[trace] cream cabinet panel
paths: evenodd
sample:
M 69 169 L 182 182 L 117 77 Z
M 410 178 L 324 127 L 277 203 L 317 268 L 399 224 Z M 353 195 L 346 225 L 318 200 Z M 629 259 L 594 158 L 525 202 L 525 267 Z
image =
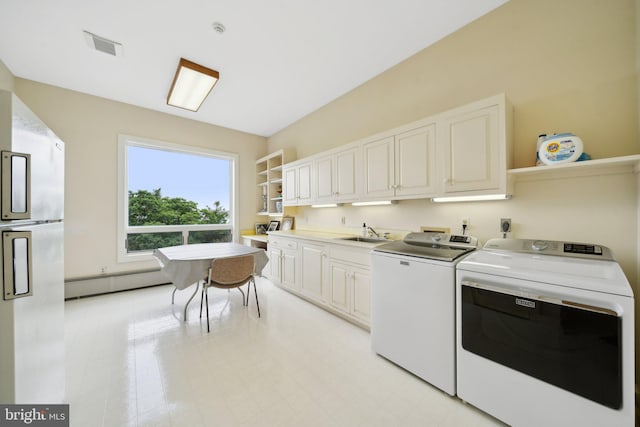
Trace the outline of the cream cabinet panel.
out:
M 357 148 L 353 148 L 337 153 L 335 157 L 336 166 L 335 169 L 335 183 L 334 187 L 336 191 L 336 199 L 339 201 L 354 200 L 358 198 L 358 178 L 357 180 L 359 164 L 358 159 L 359 150 Z
M 298 204 L 302 205 L 305 204 L 310 204 L 312 200 L 311 183 L 311 169 L 312 167 L 311 162 L 300 165 L 298 168 Z
M 363 144 L 365 179 L 364 199 L 399 199 L 404 198 L 427 197 L 434 195 L 437 189 L 436 176 L 436 154 L 435 123 L 424 126 L 382 139 Z
M 269 264 L 269 279 L 275 282 L 281 282 L 281 276 L 282 254 L 282 250 L 275 248 L 271 248 L 268 250 Z
M 293 205 L 297 204 L 297 169 L 294 167 L 287 168 L 283 169 L 283 203 L 289 205 Z
M 395 186 L 394 137 L 391 136 L 383 139 L 365 143 L 363 145 L 364 173 L 364 198 L 374 199 L 375 198 L 389 198 L 395 195 L 394 184 Z
M 370 320 L 370 289 L 371 285 L 370 272 L 369 268 L 361 267 L 353 264 L 345 259 L 328 258 L 326 263 L 327 265 L 327 273 L 328 289 L 330 293 L 330 302 L 331 306 L 339 310 L 365 324 L 369 324 Z M 336 255 L 332 252 L 332 256 Z
M 511 108 L 503 95 L 494 97 L 465 106 L 444 114 L 438 124 L 438 146 L 443 167 L 442 193 L 446 195 L 510 193 L 507 185 L 506 172 L 511 164 Z
M 319 202 L 339 202 L 352 201 L 358 199 L 358 180 L 359 152 L 358 147 L 353 147 L 343 151 L 318 158 L 315 163 L 316 191 L 316 200 Z
M 295 252 L 284 250 L 282 257 L 282 269 L 281 284 L 287 287 L 297 290 L 299 287 L 297 281 L 297 253 Z
M 268 246 L 269 262 L 269 279 L 275 283 L 284 286 L 293 290 L 299 290 L 299 271 L 298 241 L 295 239 L 288 239 L 278 236 L 269 238 Z
M 323 302 L 325 298 L 325 293 L 323 290 L 323 280 L 324 260 L 326 256 L 325 246 L 303 242 L 301 249 L 301 275 L 302 277 L 300 285 L 301 293 L 309 297 Z
M 297 205 L 302 205 L 311 204 L 312 200 L 311 183 L 311 162 L 309 162 L 283 166 L 283 203 L 288 206 Z
M 361 268 L 352 267 L 352 293 L 351 314 L 363 321 L 368 323 L 370 320 L 370 310 L 371 304 L 370 300 L 371 288 L 371 282 L 369 270 Z
M 334 160 L 333 156 L 327 156 L 316 160 L 316 195 L 317 201 L 331 201 L 334 196 L 333 182 L 334 180 Z
M 349 296 L 350 273 L 349 268 L 347 265 L 331 260 L 327 264 L 327 277 L 329 282 L 330 296 L 330 305 L 335 308 L 346 313 L 349 313 Z
M 421 196 L 426 197 L 434 194 L 437 190 L 436 179 L 436 157 L 435 125 L 430 125 L 400 134 L 395 137 L 395 196 Z

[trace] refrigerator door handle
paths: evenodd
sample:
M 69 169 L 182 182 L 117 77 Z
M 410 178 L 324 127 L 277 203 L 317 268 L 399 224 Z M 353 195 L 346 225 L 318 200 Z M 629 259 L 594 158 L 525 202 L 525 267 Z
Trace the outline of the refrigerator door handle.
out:
M 30 154 L 7 151 L 2 151 L 2 185 L 1 210 L 2 220 L 31 219 L 31 158 Z
M 32 270 L 32 231 L 2 231 L 3 255 L 4 285 L 3 296 L 4 300 L 9 300 L 22 297 L 31 296 L 33 292 L 32 279 L 33 275 Z

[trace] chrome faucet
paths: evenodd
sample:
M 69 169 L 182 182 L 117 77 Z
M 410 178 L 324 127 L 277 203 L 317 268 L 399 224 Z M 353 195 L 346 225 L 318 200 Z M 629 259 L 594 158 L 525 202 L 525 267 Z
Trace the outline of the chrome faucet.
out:
M 379 232 L 378 234 L 372 227 L 368 226 L 367 228 L 369 235 L 369 236 L 374 235 L 375 235 L 376 238 L 380 238 Z

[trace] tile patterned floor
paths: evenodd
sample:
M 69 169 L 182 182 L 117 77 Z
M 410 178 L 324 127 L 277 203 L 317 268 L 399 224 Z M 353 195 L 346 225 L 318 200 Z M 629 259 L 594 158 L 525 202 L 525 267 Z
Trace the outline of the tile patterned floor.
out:
M 210 289 L 211 333 L 207 334 L 205 320 L 199 320 L 199 296 L 190 304 L 187 323 L 182 321 L 182 307 L 190 291 L 178 293 L 175 306 L 170 304 L 172 285 L 66 301 L 65 334 L 67 357 L 67 400 L 70 404 L 71 426 L 189 426 L 306 426 L 496 426 L 500 422 L 427 384 L 370 351 L 369 333 L 276 287 L 265 279 L 259 278 L 258 285 L 262 317 L 258 318 L 253 297 L 248 308 L 242 307 L 240 292 Z

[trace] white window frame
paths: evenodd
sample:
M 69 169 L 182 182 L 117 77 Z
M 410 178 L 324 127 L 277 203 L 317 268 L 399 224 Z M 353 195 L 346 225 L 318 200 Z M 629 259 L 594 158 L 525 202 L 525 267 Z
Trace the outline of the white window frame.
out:
M 238 164 L 239 158 L 237 154 L 178 144 L 123 134 L 119 134 L 118 139 L 118 183 L 117 206 L 118 211 L 117 232 L 117 258 L 119 263 L 147 261 L 155 260 L 151 251 L 142 251 L 134 253 L 127 253 L 126 242 L 128 233 L 153 232 L 182 232 L 184 244 L 186 243 L 189 231 L 216 230 L 232 230 L 232 241 L 238 242 L 239 238 L 238 200 L 237 193 L 239 180 L 238 173 L 239 169 Z M 222 224 L 169 225 L 163 226 L 128 226 L 128 165 L 127 150 L 128 146 L 133 146 L 181 153 L 212 157 L 230 161 L 230 191 L 229 224 Z

